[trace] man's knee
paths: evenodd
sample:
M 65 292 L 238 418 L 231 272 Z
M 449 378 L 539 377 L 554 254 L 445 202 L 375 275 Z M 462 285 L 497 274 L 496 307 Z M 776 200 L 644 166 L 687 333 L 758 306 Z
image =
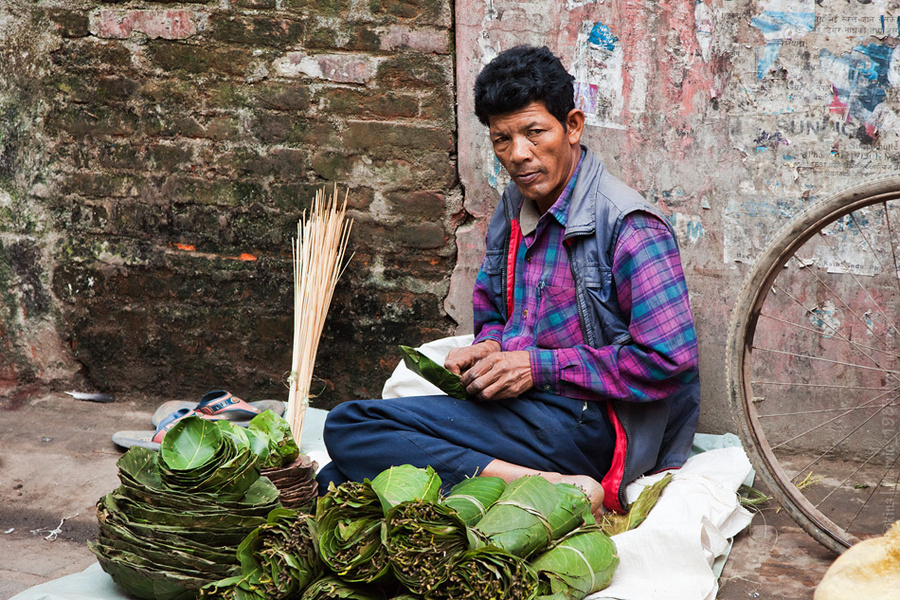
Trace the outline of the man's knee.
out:
M 326 416 L 323 432 L 325 436 L 350 426 L 365 422 L 368 418 L 362 405 L 366 400 L 351 400 L 340 403 L 330 410 Z
M 330 451 L 333 443 L 341 438 L 341 431 L 351 420 L 350 415 L 351 411 L 349 405 L 353 401 L 341 403 L 329 410 L 324 423 L 323 432 L 323 438 Z
M 346 453 L 355 449 L 363 442 L 362 437 L 366 436 L 370 428 L 365 427 L 367 423 L 372 423 L 373 417 L 367 409 L 367 404 L 377 401 L 371 400 L 351 400 L 342 403 L 331 409 L 326 417 L 323 430 L 323 439 L 330 456 L 335 460 L 341 461 Z

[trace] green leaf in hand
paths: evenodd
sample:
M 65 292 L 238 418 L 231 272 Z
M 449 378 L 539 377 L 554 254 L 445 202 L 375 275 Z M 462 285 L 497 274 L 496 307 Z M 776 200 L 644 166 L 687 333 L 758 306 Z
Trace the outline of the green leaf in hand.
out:
M 403 357 L 404 363 L 410 370 L 427 380 L 449 396 L 462 400 L 467 400 L 468 396 L 460 380 L 460 376 L 455 374 L 432 360 L 416 349 L 408 346 L 399 345 Z

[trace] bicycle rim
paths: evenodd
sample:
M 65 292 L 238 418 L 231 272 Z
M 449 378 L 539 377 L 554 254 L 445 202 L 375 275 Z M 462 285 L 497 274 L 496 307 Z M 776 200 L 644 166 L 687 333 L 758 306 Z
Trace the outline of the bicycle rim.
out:
M 728 390 L 738 429 L 752 462 L 768 488 L 799 525 L 825 546 L 839 553 L 861 539 L 882 534 L 900 515 L 900 317 L 900 176 L 888 176 L 859 184 L 818 202 L 790 222 L 767 247 L 749 273 L 734 310 L 727 345 Z

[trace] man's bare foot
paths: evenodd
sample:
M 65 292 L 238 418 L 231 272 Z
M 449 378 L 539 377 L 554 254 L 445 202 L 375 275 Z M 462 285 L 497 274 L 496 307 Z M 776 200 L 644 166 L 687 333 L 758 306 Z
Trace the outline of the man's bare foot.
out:
M 540 475 L 552 483 L 565 483 L 573 485 L 581 489 L 587 496 L 591 504 L 591 511 L 594 516 L 599 519 L 602 514 L 605 492 L 601 484 L 591 477 L 584 475 L 565 475 L 557 473 L 547 472 L 541 472 Z
M 555 472 L 540 471 L 503 461 L 499 459 L 495 459 L 484 468 L 480 474 L 482 476 L 496 476 L 508 482 L 527 475 L 538 475 L 553 483 L 566 483 L 577 486 L 584 491 L 591 504 L 591 512 L 598 520 L 602 514 L 605 493 L 600 483 L 591 477 L 584 475 L 565 475 Z

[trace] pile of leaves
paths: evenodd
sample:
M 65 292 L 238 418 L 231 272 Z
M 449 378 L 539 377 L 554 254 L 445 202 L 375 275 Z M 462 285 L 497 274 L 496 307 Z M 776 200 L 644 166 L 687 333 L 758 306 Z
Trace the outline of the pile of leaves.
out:
M 318 501 L 314 515 L 282 509 L 271 512 L 267 522 L 248 536 L 238 550 L 242 572 L 205 587 L 200 597 L 233 600 L 387 600 L 442 599 L 577 600 L 608 586 L 619 563 L 614 542 L 592 517 L 588 497 L 575 486 L 551 483 L 541 477 L 525 477 L 507 485 L 499 478 L 481 477 L 465 480 L 442 496 L 439 476 L 430 468 L 421 469 L 406 465 L 388 469 L 372 480 L 334 486 Z M 656 484 L 640 506 L 648 512 L 662 488 Z
M 175 600 L 195 598 L 202 587 L 241 572 L 237 554 L 238 546 L 255 530 L 266 523 L 267 515 L 280 506 L 279 491 L 269 479 L 260 476 L 260 467 L 280 467 L 296 459 L 299 453 L 286 421 L 267 411 L 253 419 L 247 428 L 234 426 L 227 420 L 212 421 L 193 416 L 182 419 L 166 435 L 158 452 L 139 447 L 131 447 L 118 461 L 120 487 L 98 500 L 99 539 L 89 545 L 101 566 L 119 586 L 135 597 L 156 600 Z

